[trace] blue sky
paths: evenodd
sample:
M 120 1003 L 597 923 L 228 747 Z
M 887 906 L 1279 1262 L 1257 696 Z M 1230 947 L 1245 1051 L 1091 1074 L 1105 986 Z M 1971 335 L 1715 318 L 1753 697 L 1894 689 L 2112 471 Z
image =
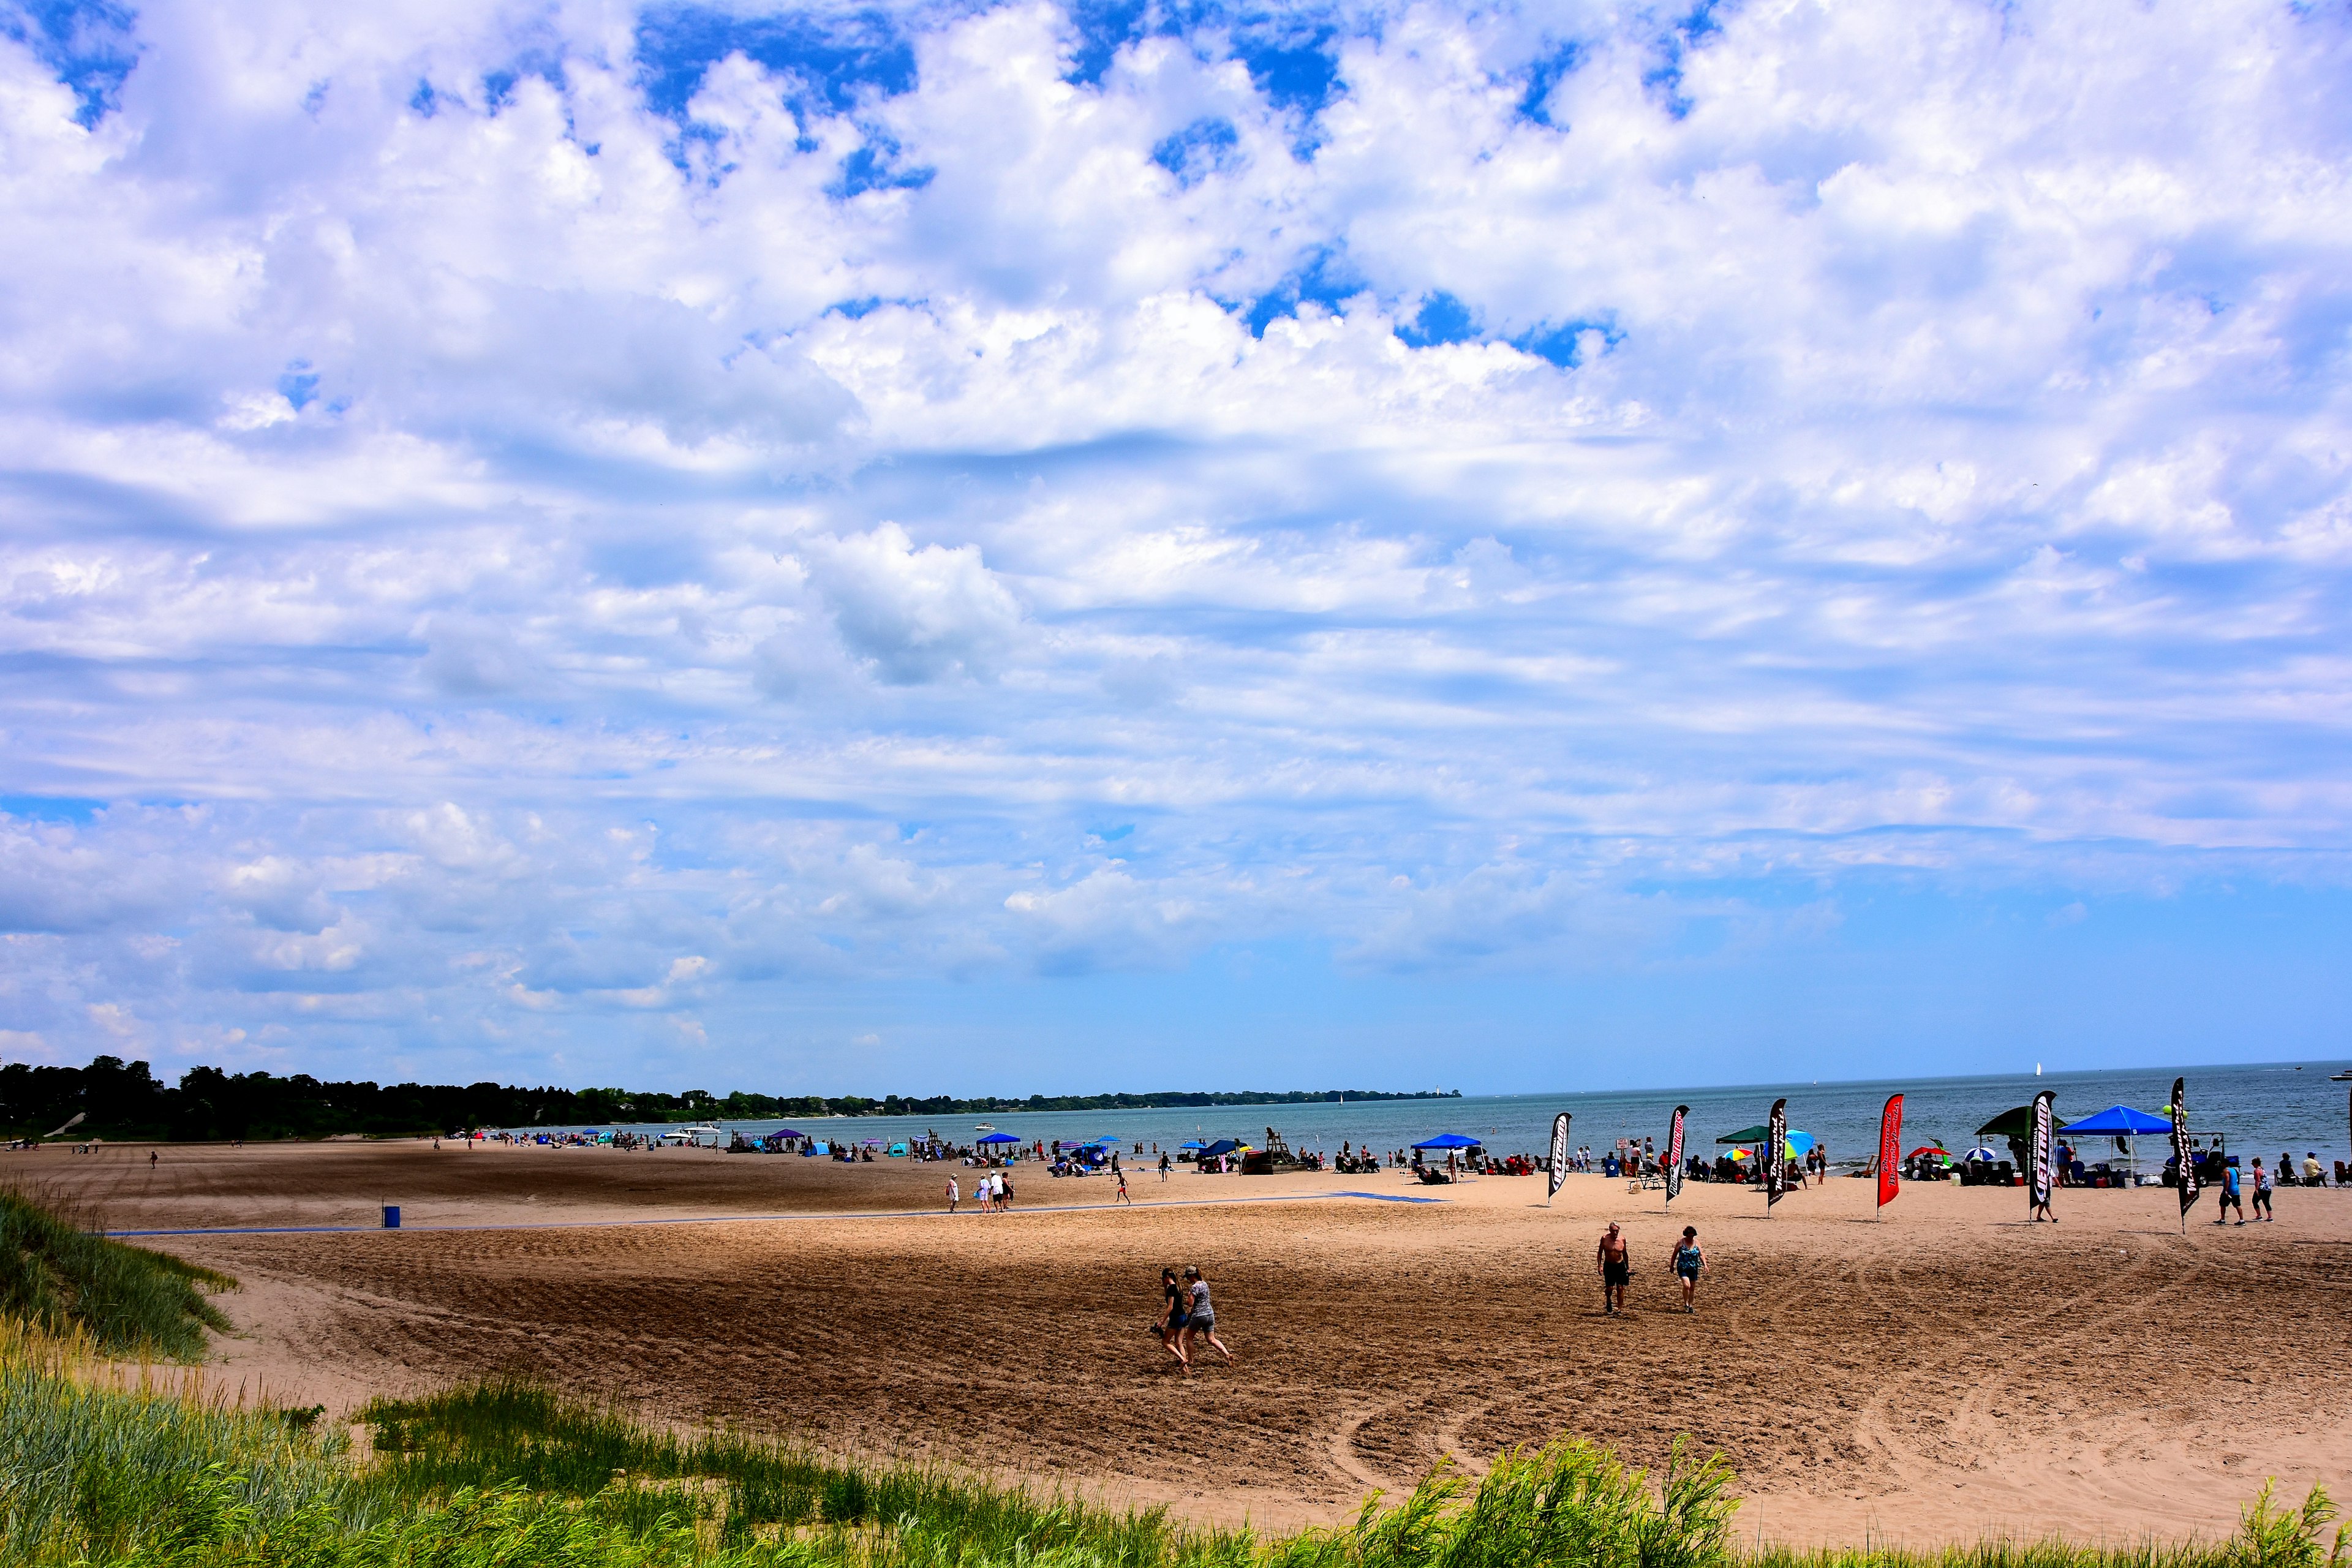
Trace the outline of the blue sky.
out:
M 906 1093 L 1343 1085 L 1495 1090 L 2352 1055 L 2352 21 L 2341 6 L 2239 4 L 1219 6 L 1142 2 L 796 8 L 597 4 L 72 5 L 0 9 L 0 1058 L 74 1061 L 96 1053 L 373 1077 Z

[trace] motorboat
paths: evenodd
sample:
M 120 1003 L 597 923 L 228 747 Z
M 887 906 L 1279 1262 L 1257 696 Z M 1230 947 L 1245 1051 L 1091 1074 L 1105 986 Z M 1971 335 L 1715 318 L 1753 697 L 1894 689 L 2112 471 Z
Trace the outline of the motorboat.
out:
M 672 1129 L 662 1133 L 659 1139 L 660 1142 L 680 1144 L 689 1146 L 705 1146 L 704 1140 L 709 1139 L 708 1146 L 717 1148 L 724 1146 L 725 1133 L 718 1126 L 706 1124 Z
M 2330 1081 L 2344 1082 L 2352 1082 L 2352 1068 L 2347 1068 L 2332 1075 Z

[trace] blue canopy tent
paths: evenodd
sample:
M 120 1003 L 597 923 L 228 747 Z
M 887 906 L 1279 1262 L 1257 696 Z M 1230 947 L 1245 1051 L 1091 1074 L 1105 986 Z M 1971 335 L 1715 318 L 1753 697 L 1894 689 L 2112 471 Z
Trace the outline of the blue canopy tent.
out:
M 1022 1142 L 1023 1139 L 1016 1135 L 1002 1132 L 992 1132 L 982 1136 L 976 1141 L 979 1144 L 989 1145 L 1017 1144 Z
M 2089 1116 L 2067 1123 L 2064 1128 L 2069 1138 L 2088 1134 L 2115 1136 L 2120 1148 L 2127 1153 L 2134 1184 L 2137 1183 L 2136 1143 L 2137 1135 L 2169 1134 L 2171 1121 L 2117 1104 Z
M 1444 1133 L 1412 1145 L 1414 1149 L 1428 1150 L 1461 1150 L 1482 1146 L 1482 1140 L 1459 1134 Z
M 2142 1134 L 2169 1133 L 2170 1121 L 2118 1105 L 2067 1123 L 2066 1131 L 2071 1134 L 2089 1134 L 2127 1137 Z
M 1202 1159 L 1213 1158 L 1235 1152 L 1241 1146 L 1236 1141 L 1230 1139 L 1222 1139 L 1202 1146 L 1200 1152 Z

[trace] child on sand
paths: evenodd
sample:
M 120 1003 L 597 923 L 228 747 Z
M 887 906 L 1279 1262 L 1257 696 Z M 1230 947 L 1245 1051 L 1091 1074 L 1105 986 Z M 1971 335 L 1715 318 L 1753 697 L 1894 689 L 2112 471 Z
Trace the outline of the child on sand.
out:
M 1672 1261 L 1674 1271 L 1680 1284 L 1685 1313 L 1695 1313 L 1695 1289 L 1705 1264 L 1704 1254 L 1697 1242 L 1696 1226 L 1685 1226 L 1680 1242 L 1674 1251 Z
M 1118 1181 L 1114 1203 L 1128 1203 L 1131 1205 L 1131 1199 L 1129 1194 L 1125 1173 L 1115 1166 L 1114 1173 Z

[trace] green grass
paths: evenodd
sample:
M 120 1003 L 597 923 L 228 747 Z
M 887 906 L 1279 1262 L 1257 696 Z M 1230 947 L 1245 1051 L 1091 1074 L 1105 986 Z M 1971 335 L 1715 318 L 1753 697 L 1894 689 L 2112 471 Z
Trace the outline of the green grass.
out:
M 106 1387 L 84 1351 L 63 1353 L 20 1331 L 0 1330 L 0 1561 L 39 1568 L 2352 1568 L 2352 1552 L 2324 1491 L 2291 1510 L 2263 1490 L 2231 1539 L 2128 1547 L 1994 1540 L 1942 1551 L 1740 1549 L 1728 1467 L 1678 1442 L 1659 1474 L 1631 1469 L 1601 1447 L 1573 1438 L 1506 1453 L 1476 1481 L 1441 1468 L 1401 1500 L 1369 1500 L 1352 1524 L 1280 1536 L 1181 1526 L 1158 1510 L 1117 1510 L 917 1466 L 856 1466 L 740 1432 L 672 1432 L 509 1382 L 367 1407 L 375 1459 L 352 1465 L 337 1433 L 305 1427 L 284 1412 L 210 1405 L 182 1389 Z
M 509 1381 L 464 1388 L 416 1401 L 376 1401 L 362 1412 L 378 1459 L 371 1483 L 404 1504 L 517 1484 L 535 1494 L 581 1500 L 598 1519 L 649 1528 L 664 1518 L 715 1526 L 719 1541 L 739 1546 L 767 1539 L 866 1540 L 880 1526 L 894 1539 L 910 1533 L 933 1543 L 949 1539 L 988 1561 L 1082 1545 L 1119 1564 L 1175 1564 L 1198 1560 L 1203 1552 L 1232 1557 L 1220 1533 L 1180 1531 L 1159 1510 L 1118 1511 L 984 1484 L 927 1466 L 845 1466 L 793 1444 L 726 1430 L 680 1434 L 560 1400 L 545 1389 Z
M 242 1407 L 203 1395 L 188 1373 L 102 1363 L 88 1337 L 56 1340 L 0 1320 L 0 1563 L 28 1565 L 115 1560 L 158 1535 L 194 1529 L 230 1501 L 257 1519 L 283 1520 L 327 1503 L 341 1508 L 354 1523 L 365 1520 L 371 1500 L 353 1489 L 348 1438 L 340 1433 L 299 1430 L 276 1412 Z
M 0 1187 L 0 1314 L 53 1334 L 87 1333 L 101 1350 L 114 1353 L 151 1353 L 185 1360 L 203 1353 L 206 1328 L 225 1331 L 229 1325 L 204 1291 L 233 1288 L 233 1279 L 168 1256 L 107 1239 L 19 1190 Z

